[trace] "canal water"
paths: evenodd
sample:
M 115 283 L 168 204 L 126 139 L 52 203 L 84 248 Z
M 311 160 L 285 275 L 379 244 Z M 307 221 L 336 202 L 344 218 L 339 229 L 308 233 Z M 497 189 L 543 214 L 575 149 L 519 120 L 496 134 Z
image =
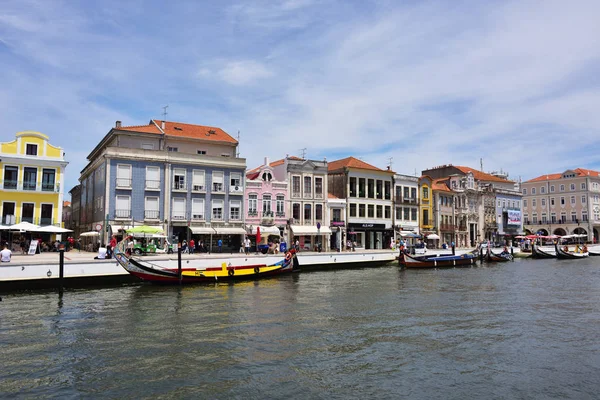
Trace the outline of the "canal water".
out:
M 600 388 L 600 259 L 590 258 L 582 261 L 526 260 L 461 269 L 405 270 L 393 265 L 377 268 L 311 272 L 252 282 L 182 287 L 135 286 L 67 291 L 61 297 L 55 292 L 4 293 L 0 308 L 0 398 L 223 399 L 393 399 L 401 397 L 415 399 L 598 399 Z

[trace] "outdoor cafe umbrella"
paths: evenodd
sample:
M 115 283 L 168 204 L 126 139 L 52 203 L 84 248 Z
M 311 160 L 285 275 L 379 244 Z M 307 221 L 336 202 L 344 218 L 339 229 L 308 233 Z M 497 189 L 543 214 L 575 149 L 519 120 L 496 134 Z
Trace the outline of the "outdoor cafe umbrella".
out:
M 24 221 L 17 224 L 11 225 L 7 228 L 10 230 L 13 231 L 21 231 L 21 232 L 25 231 L 32 232 L 37 231 L 38 227 L 40 226 Z
M 427 239 L 436 240 L 436 239 L 440 239 L 440 236 L 436 234 L 429 234 L 427 237 Z
M 50 225 L 46 226 L 42 226 L 35 230 L 35 232 L 46 233 L 52 233 L 59 234 L 73 232 L 72 230 L 67 229 L 59 227 L 53 225 Z
M 146 225 L 140 225 L 127 230 L 128 235 L 129 234 L 139 234 L 151 236 L 154 234 L 163 233 L 163 229 L 159 227 L 155 227 Z

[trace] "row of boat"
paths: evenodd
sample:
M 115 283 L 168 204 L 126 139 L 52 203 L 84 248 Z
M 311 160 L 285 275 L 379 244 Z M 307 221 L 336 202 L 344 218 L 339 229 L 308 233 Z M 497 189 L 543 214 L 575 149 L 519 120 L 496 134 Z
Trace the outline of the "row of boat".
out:
M 500 253 L 495 253 L 490 247 L 484 248 L 479 248 L 470 252 L 459 255 L 451 254 L 447 254 L 418 256 L 414 256 L 404 253 L 400 259 L 400 264 L 407 268 L 439 268 L 448 267 L 467 266 L 474 265 L 478 260 L 484 258 L 489 262 L 504 262 L 513 261 L 513 255 L 505 249 Z
M 585 245 L 576 245 L 573 249 L 566 245 L 555 244 L 553 249 L 543 248 L 533 243 L 532 248 L 532 257 L 544 259 L 552 258 L 567 259 L 582 259 L 591 256 L 600 256 L 600 248 L 596 247 L 589 248 Z

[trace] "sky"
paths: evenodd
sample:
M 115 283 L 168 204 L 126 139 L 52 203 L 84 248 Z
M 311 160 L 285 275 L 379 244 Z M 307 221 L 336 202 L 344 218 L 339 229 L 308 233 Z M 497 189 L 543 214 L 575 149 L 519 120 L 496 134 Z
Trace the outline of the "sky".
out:
M 288 155 L 331 161 L 353 156 L 383 169 L 390 164 L 395 172 L 413 175 L 437 165 L 450 164 L 508 172 L 511 179 L 522 180 L 579 167 L 600 170 L 600 46 L 599 1 L 585 1 L 371 1 L 367 0 L 167 1 L 2 0 L 0 8 L 0 141 L 13 141 L 17 132 L 31 129 L 49 135 L 51 143 L 65 149 L 67 162 L 66 192 L 75 185 L 89 153 L 119 119 L 125 125 L 145 124 L 161 115 L 166 104 L 170 121 L 220 127 L 240 141 L 240 156 L 246 158 L 248 169 Z

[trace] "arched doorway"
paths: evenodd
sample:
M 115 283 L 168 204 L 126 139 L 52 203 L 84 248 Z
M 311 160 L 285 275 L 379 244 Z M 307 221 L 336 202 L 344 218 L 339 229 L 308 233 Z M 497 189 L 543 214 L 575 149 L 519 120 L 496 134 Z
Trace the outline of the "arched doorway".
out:
M 538 235 L 544 236 L 548 236 L 548 231 L 545 229 L 539 229 L 537 232 Z
M 567 234 L 565 230 L 562 228 L 558 228 L 554 230 L 553 234 L 556 235 L 561 236 L 565 236 Z
M 533 231 L 529 229 L 525 229 L 525 233 L 526 235 L 530 235 L 534 233 Z
M 579 227 L 573 230 L 573 234 L 583 234 L 587 235 L 587 231 L 583 228 Z

